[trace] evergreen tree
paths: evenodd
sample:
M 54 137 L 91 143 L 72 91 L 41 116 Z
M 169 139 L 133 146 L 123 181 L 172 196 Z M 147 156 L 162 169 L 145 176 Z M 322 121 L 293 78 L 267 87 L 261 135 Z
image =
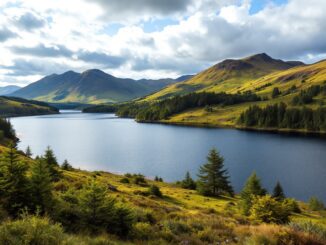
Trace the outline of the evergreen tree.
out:
M 63 170 L 67 170 L 68 171 L 73 170 L 73 167 L 69 164 L 70 163 L 66 160 L 65 159 L 61 167 Z
M 32 154 L 30 146 L 27 146 L 25 153 L 26 156 L 30 158 L 32 157 Z
M 44 159 L 40 159 L 36 161 L 31 170 L 30 186 L 32 205 L 34 209 L 39 211 L 42 213 L 49 211 L 53 203 L 53 193 L 52 195 L 53 188 L 51 180 L 51 176 L 47 164 L 46 164 Z
M 243 211 L 245 215 L 249 215 L 249 211 L 252 205 L 252 201 L 253 197 L 258 196 L 262 196 L 266 194 L 266 190 L 262 187 L 260 179 L 257 176 L 255 172 L 252 173 L 252 174 L 247 180 L 243 189 L 241 193 L 242 205 Z
M 195 190 L 196 188 L 196 183 L 191 177 L 189 171 L 187 171 L 185 178 L 181 183 L 181 187 L 187 189 Z
M 232 195 L 233 195 L 233 190 L 228 179 L 227 170 L 224 169 L 224 159 L 219 154 L 216 149 L 212 149 L 209 154 L 207 158 L 207 163 L 200 167 L 198 177 L 199 177 L 198 184 L 198 189 L 201 194 L 209 196 L 219 196 L 226 193 Z
M 60 178 L 60 173 L 58 169 L 59 165 L 55 156 L 52 149 L 48 146 L 43 157 L 43 158 L 49 169 L 50 174 L 53 181 L 58 181 Z
M 27 165 L 23 162 L 21 162 L 18 155 L 16 150 L 12 143 L 9 147 L 9 151 L 4 152 L 1 159 L 0 168 L 0 199 L 3 206 L 11 216 L 16 217 L 18 214 L 18 212 L 29 204 L 28 199 L 29 199 L 28 184 L 28 178 L 26 177 L 26 173 L 28 169 Z
M 278 181 L 276 185 L 273 190 L 273 194 L 272 197 L 275 198 L 275 199 L 280 201 L 285 199 L 285 195 L 282 187 L 279 181 Z
M 275 87 L 272 92 L 272 98 L 275 98 L 281 94 L 281 93 L 278 87 Z
M 107 227 L 114 226 L 115 212 L 114 206 L 115 202 L 107 197 L 107 191 L 106 187 L 101 185 L 94 180 L 84 187 L 81 193 L 80 200 L 81 213 L 84 214 L 82 218 L 85 226 L 89 228 L 93 233 L 98 232 L 101 227 L 105 229 Z

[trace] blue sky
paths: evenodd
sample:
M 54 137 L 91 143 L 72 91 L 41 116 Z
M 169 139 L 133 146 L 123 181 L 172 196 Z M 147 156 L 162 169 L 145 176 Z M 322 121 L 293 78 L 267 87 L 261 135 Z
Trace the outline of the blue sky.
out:
M 326 15 L 326 0 L 217 0 L 175 0 L 171 1 L 151 0 L 139 0 L 135 1 L 125 0 L 54 0 L 14 0 L 0 0 L 0 86 L 11 84 L 25 85 L 35 81 L 48 74 L 61 73 L 71 69 L 80 72 L 88 69 L 97 68 L 118 77 L 145 78 L 154 78 L 177 77 L 184 74 L 194 74 L 216 63 L 228 58 L 240 58 L 254 54 L 264 52 L 275 58 L 290 60 L 300 60 L 310 64 L 326 57 Z

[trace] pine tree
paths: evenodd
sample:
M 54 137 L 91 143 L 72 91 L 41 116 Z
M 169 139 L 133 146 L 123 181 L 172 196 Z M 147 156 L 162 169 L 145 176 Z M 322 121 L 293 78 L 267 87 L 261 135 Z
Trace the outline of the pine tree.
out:
M 11 216 L 16 217 L 21 209 L 29 205 L 28 178 L 26 177 L 26 173 L 28 169 L 27 165 L 19 160 L 19 157 L 16 150 L 12 143 L 9 147 L 9 151 L 3 153 L 0 165 L 0 199 L 3 206 Z
M 98 232 L 101 227 L 104 228 L 108 226 L 115 225 L 113 224 L 115 217 L 115 211 L 114 207 L 115 203 L 114 200 L 107 198 L 107 191 L 106 187 L 99 184 L 96 180 L 92 180 L 88 185 L 84 187 L 81 193 L 80 199 L 80 203 L 81 211 L 83 215 L 83 221 L 86 227 L 88 227 L 93 233 Z
M 43 157 L 43 158 L 49 169 L 50 174 L 53 181 L 58 181 L 60 178 L 60 173 L 58 169 L 59 165 L 55 156 L 52 149 L 48 146 Z
M 198 185 L 198 189 L 201 194 L 209 196 L 219 196 L 226 193 L 232 195 L 233 195 L 233 190 L 228 179 L 227 170 L 224 169 L 224 159 L 219 154 L 216 149 L 212 149 L 209 154 L 207 158 L 207 163 L 201 166 L 199 171 L 198 178 L 199 176 Z
M 65 159 L 61 167 L 63 170 L 67 170 L 68 171 L 73 170 L 73 167 L 69 164 L 70 163 L 66 160 Z
M 252 201 L 253 197 L 258 196 L 262 196 L 266 194 L 266 190 L 262 187 L 260 179 L 257 176 L 255 172 L 252 173 L 252 174 L 247 180 L 243 189 L 241 193 L 242 205 L 243 211 L 245 215 L 249 215 L 249 211 L 252 205 Z
M 53 201 L 53 196 L 52 192 L 53 190 L 52 181 L 48 166 L 47 165 L 44 159 L 40 159 L 36 161 L 31 170 L 30 186 L 32 205 L 34 209 L 39 211 L 43 213 L 47 211 L 52 207 Z
M 273 190 L 273 194 L 272 197 L 275 198 L 275 199 L 280 201 L 285 199 L 285 195 L 282 187 L 279 181 L 278 181 L 276 185 Z
M 181 183 L 181 187 L 187 189 L 195 190 L 196 188 L 196 183 L 191 177 L 189 172 L 188 170 L 185 176 L 185 178 Z
M 30 158 L 32 157 L 32 154 L 30 146 L 27 146 L 25 153 L 26 156 Z

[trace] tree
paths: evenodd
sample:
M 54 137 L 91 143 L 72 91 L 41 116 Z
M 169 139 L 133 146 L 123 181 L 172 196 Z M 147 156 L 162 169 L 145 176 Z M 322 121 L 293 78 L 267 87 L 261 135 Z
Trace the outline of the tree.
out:
M 73 168 L 69 163 L 67 160 L 64 160 L 63 164 L 61 166 L 62 169 L 68 171 L 74 170 L 73 169 Z
M 279 200 L 283 200 L 285 199 L 285 195 L 282 187 L 279 181 L 276 184 L 276 185 L 273 190 L 273 194 L 272 197 L 275 198 L 275 199 L 281 201 Z
M 186 179 L 182 180 L 181 185 L 182 188 L 194 190 L 196 189 L 196 183 L 191 177 L 189 172 L 188 170 L 185 176 L 185 178 Z
M 58 181 L 60 177 L 60 173 L 58 169 L 59 165 L 55 156 L 52 149 L 48 146 L 43 157 L 43 158 L 49 169 L 50 174 L 53 181 Z
M 281 224 L 286 223 L 289 221 L 289 217 L 291 213 L 291 207 L 288 206 L 287 203 L 278 201 L 269 195 L 264 195 L 266 196 L 257 196 L 253 197 L 253 201 L 252 202 L 253 204 L 250 209 L 250 217 L 255 220 L 267 223 L 274 223 Z
M 227 170 L 224 169 L 224 159 L 219 154 L 216 149 L 212 149 L 209 154 L 207 158 L 207 163 L 200 167 L 198 177 L 199 177 L 198 184 L 198 189 L 201 194 L 209 196 L 219 196 L 226 193 L 232 195 L 234 194 L 233 189 L 229 181 L 229 177 L 227 174 Z
M 325 206 L 323 202 L 316 197 L 311 197 L 309 200 L 309 208 L 314 211 L 320 211 L 325 209 Z
M 44 213 L 49 210 L 52 206 L 53 202 L 53 193 L 52 195 L 53 188 L 51 180 L 51 176 L 47 165 L 44 159 L 40 159 L 36 161 L 36 162 L 32 167 L 31 171 L 30 186 L 32 204 L 34 210 L 38 210 L 42 213 Z
M 30 146 L 27 146 L 25 153 L 26 156 L 30 158 L 32 157 L 32 154 Z
M 84 225 L 90 229 L 92 233 L 96 233 L 100 231 L 101 227 L 105 229 L 107 227 L 114 226 L 115 212 L 114 206 L 115 202 L 114 200 L 107 197 L 107 191 L 106 187 L 99 184 L 96 180 L 92 180 L 92 181 L 84 187 L 81 193 L 80 198 L 80 204 L 81 212 L 83 216 L 82 218 Z
M 28 168 L 25 163 L 20 161 L 19 157 L 16 150 L 12 143 L 9 147 L 9 151 L 4 152 L 1 160 L 0 167 L 0 199 L 3 206 L 11 216 L 16 217 L 18 214 L 18 212 L 29 204 L 28 179 L 26 175 Z
M 245 215 L 249 215 L 249 211 L 252 205 L 252 201 L 253 197 L 258 196 L 262 196 L 266 194 L 266 190 L 262 187 L 260 179 L 257 176 L 255 172 L 253 172 L 249 178 L 247 180 L 243 189 L 241 193 L 242 204 L 242 208 Z
M 281 94 L 281 93 L 278 87 L 275 87 L 272 92 L 272 98 L 275 98 Z

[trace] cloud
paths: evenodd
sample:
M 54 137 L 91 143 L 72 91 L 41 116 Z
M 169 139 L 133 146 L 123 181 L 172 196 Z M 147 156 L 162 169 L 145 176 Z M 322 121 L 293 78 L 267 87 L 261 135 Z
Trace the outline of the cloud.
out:
M 24 55 L 28 55 L 42 57 L 71 57 L 73 54 L 73 52 L 62 45 L 55 46 L 51 47 L 47 47 L 43 44 L 39 44 L 39 45 L 32 47 L 22 47 L 18 46 L 10 47 L 10 50 L 16 54 Z
M 23 29 L 29 31 L 27 30 L 37 29 L 42 27 L 46 24 L 45 20 L 42 19 L 29 12 L 27 12 L 18 18 L 16 22 L 19 27 Z
M 3 42 L 11 38 L 17 37 L 18 35 L 10 30 L 6 28 L 0 28 L 0 42 Z

